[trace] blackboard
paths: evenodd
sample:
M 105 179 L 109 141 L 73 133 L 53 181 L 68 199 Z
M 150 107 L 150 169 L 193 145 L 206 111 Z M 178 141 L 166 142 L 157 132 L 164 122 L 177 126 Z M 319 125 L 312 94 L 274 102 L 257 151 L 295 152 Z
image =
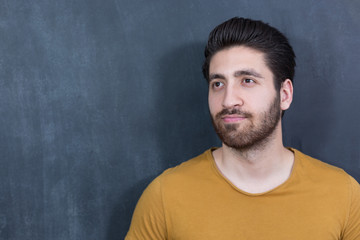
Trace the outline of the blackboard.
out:
M 0 239 L 50 239 L 54 240 L 105 239 L 123 239 L 128 229 L 135 204 L 146 185 L 166 168 L 174 166 L 220 143 L 212 128 L 207 107 L 207 85 L 201 74 L 204 47 L 209 31 L 218 24 L 234 16 L 240 16 L 263 20 L 276 27 L 287 35 L 297 54 L 294 101 L 283 122 L 285 143 L 315 157 L 344 169 L 360 181 L 360 99 L 359 95 L 360 85 L 360 1 L 350 0 L 300 0 L 296 1 L 278 0 L 209 1 L 193 0 L 174 1 L 158 0 L 154 1 L 106 0 L 50 1 L 0 0 L 0 9 Z

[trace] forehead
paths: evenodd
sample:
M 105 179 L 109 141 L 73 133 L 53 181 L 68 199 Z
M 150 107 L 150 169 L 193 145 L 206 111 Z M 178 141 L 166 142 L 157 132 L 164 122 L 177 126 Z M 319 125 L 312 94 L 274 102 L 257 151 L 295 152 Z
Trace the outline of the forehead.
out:
M 243 46 L 235 46 L 221 50 L 214 54 L 210 61 L 209 70 L 209 74 L 220 73 L 224 73 L 228 72 L 229 73 L 240 70 L 245 69 L 252 69 L 256 71 L 265 75 L 270 75 L 272 78 L 272 72 L 268 67 L 265 61 L 265 54 L 262 52 L 252 48 Z

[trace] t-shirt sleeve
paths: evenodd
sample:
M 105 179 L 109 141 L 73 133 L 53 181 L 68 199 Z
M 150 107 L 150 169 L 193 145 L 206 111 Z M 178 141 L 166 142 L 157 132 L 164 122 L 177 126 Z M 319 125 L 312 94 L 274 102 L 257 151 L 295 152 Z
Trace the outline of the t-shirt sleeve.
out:
M 160 181 L 160 177 L 157 177 L 145 190 L 142 195 L 137 204 L 133 215 L 130 227 L 125 240 L 141 240 L 145 239 L 162 240 L 166 239 L 166 226 L 162 198 L 161 186 Z
M 360 240 L 360 186 L 355 179 L 350 176 L 350 208 L 349 212 L 348 217 L 344 231 L 343 238 L 341 239 L 346 240 Z

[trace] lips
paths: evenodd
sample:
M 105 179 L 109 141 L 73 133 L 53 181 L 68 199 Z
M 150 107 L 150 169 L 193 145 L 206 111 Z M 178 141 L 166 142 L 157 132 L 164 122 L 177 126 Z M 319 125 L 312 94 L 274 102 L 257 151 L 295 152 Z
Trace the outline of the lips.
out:
M 237 115 L 225 115 L 220 118 L 226 123 L 232 123 L 241 121 L 247 118 L 245 116 Z
M 252 114 L 248 112 L 239 109 L 233 108 L 235 109 L 224 109 L 218 113 L 216 115 L 214 119 L 218 119 L 216 120 L 221 121 L 224 123 L 238 123 L 248 118 L 252 118 Z

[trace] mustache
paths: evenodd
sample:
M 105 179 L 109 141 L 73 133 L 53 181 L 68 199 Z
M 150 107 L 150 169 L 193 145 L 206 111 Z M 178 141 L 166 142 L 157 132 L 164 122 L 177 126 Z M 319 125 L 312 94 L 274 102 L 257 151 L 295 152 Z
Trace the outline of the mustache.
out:
M 215 117 L 218 118 L 220 118 L 225 115 L 238 115 L 248 118 L 252 117 L 252 114 L 248 113 L 250 112 L 243 111 L 239 109 L 233 108 L 235 109 L 224 109 L 218 113 L 217 113 Z

